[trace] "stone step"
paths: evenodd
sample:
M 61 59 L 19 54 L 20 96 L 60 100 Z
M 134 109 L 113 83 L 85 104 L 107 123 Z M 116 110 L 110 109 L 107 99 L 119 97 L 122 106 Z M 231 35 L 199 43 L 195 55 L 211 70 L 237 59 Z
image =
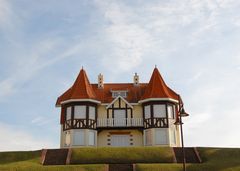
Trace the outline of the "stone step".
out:
M 186 163 L 201 163 L 201 159 L 198 153 L 196 148 L 189 147 L 185 148 L 187 147 L 184 148 L 185 154 Z M 175 157 L 177 161 L 177 163 L 182 163 L 183 161 L 183 157 L 182 148 L 180 147 L 175 147 L 173 148 L 175 156 Z
M 109 170 L 107 171 L 133 171 L 133 164 L 109 164 Z
M 44 155 L 46 156 L 42 157 L 42 164 L 45 165 L 65 165 L 66 163 L 67 158 L 69 149 L 47 149 L 46 151 L 42 150 L 44 151 L 42 152 L 46 154 Z M 43 155 L 45 154 L 43 154 L 41 154 Z

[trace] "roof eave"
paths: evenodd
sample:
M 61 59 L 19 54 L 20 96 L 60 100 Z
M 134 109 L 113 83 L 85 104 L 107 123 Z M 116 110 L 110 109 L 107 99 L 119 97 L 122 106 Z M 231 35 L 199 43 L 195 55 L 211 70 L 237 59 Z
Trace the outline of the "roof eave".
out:
M 143 103 L 151 101 L 170 101 L 175 103 L 179 103 L 179 101 L 175 99 L 171 98 L 148 98 L 138 101 L 138 103 Z
M 91 102 L 99 104 L 102 102 L 94 99 L 69 99 L 61 102 L 60 101 L 60 105 L 57 106 L 57 107 L 62 105 L 63 104 L 69 103 L 72 102 Z

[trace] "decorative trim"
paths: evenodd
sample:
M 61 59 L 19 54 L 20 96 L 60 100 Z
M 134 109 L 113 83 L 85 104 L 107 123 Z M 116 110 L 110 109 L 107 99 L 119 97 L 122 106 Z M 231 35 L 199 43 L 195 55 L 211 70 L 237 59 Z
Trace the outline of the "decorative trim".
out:
M 142 100 L 138 101 L 138 103 L 144 103 L 150 101 L 170 101 L 175 103 L 179 103 L 178 100 L 177 100 L 170 98 L 149 98 Z
M 106 108 L 106 109 L 110 108 L 120 97 L 130 108 L 134 108 L 133 107 L 128 101 L 127 103 L 127 99 L 126 101 L 123 97 L 119 96 L 115 98 Z
M 64 104 L 72 102 L 91 102 L 99 104 L 102 103 L 100 101 L 92 99 L 71 99 L 63 101 L 60 103 L 61 105 Z M 57 105 L 58 108 L 60 105 Z
M 120 134 L 118 135 L 125 134 L 130 134 L 130 132 L 109 132 L 109 134 Z

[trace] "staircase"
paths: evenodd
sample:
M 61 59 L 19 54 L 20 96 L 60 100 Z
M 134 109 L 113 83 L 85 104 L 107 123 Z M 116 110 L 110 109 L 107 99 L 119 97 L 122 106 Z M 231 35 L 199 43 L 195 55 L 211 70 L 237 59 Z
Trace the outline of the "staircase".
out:
M 109 168 L 108 171 L 133 171 L 133 164 L 109 164 Z
M 186 163 L 200 163 L 202 162 L 200 157 L 196 148 L 188 147 L 186 148 L 184 148 L 185 154 Z M 180 147 L 174 147 L 173 149 L 177 163 L 182 163 L 183 161 L 182 148 Z
M 65 165 L 66 163 L 69 151 L 68 149 L 47 149 L 42 151 L 42 155 L 41 160 L 43 161 L 41 161 L 43 165 Z

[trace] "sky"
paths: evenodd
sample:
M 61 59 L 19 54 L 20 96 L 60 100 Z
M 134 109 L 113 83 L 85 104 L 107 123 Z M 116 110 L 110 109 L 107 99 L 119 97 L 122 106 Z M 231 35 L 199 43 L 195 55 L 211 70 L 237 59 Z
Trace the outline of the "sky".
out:
M 140 75 L 140 82 L 148 82 L 156 64 L 167 85 L 181 95 L 184 102 L 186 111 L 191 114 L 188 118 L 184 118 L 184 128 L 185 146 L 192 146 L 240 147 L 239 124 L 240 116 L 240 0 L 201 0 L 155 0 L 138 0 L 134 1 L 128 0 L 68 0 L 0 0 L 0 117 L 0 151 L 17 150 L 32 150 L 46 148 L 58 148 L 60 143 L 60 109 L 55 107 L 57 97 L 72 85 L 82 67 L 85 69 L 91 83 L 96 83 L 98 74 L 103 73 L 105 82 L 132 82 L 135 71 Z

